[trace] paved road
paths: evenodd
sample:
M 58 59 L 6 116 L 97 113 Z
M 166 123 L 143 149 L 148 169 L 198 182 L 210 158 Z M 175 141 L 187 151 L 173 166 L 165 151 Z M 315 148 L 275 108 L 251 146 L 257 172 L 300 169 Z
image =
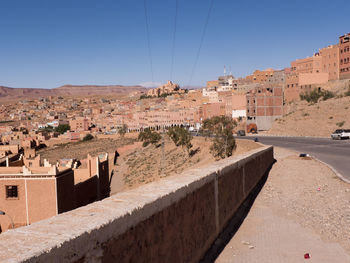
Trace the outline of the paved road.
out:
M 252 137 L 249 136 L 245 137 L 236 137 L 242 139 L 251 139 L 258 138 L 259 142 L 264 144 L 269 145 L 291 149 L 301 153 L 307 153 L 326 163 L 330 165 L 340 174 L 345 178 L 350 181 L 350 140 L 333 140 L 325 138 L 318 138 L 296 137 L 276 137 L 258 136 Z

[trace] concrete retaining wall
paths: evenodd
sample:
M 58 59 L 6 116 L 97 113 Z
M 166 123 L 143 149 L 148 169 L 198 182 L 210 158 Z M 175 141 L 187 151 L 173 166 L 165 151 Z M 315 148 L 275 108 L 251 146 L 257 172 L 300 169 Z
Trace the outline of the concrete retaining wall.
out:
M 240 205 L 273 163 L 273 147 L 263 147 L 239 156 L 226 159 L 210 165 L 204 168 L 189 170 L 183 174 L 169 177 L 163 179 L 126 192 L 119 193 L 103 200 L 28 226 L 6 232 L 0 235 L 0 262 L 154 262 L 196 262 L 202 257 Z

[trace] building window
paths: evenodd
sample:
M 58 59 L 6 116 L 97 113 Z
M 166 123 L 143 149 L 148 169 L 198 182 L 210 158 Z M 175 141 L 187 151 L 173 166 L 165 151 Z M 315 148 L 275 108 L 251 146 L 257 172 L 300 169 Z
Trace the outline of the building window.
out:
M 18 186 L 16 185 L 11 185 L 9 186 L 5 186 L 6 190 L 6 198 L 9 199 L 14 198 L 18 198 Z

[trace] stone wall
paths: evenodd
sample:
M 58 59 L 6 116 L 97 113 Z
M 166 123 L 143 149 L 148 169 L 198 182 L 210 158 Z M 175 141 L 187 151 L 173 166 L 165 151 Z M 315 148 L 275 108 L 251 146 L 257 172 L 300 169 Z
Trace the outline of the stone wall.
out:
M 173 176 L 127 191 L 119 193 L 103 200 L 25 227 L 8 231 L 0 235 L 0 262 L 196 262 L 200 260 L 249 193 L 269 169 L 273 162 L 273 147 L 264 147 L 249 152 L 243 155 L 231 157 L 202 168 L 189 170 L 180 175 Z

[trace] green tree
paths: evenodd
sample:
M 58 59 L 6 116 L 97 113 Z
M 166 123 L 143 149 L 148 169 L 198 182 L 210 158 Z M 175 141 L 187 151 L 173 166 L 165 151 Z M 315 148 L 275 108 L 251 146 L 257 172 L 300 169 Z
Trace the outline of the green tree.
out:
M 143 141 L 143 147 L 145 147 L 149 145 L 150 144 L 156 144 L 160 141 L 161 137 L 162 136 L 158 133 L 154 131 L 152 131 L 148 128 L 145 129 L 145 130 L 139 133 L 138 139 L 141 141 Z
M 67 124 L 60 124 L 59 126 L 55 128 L 55 131 L 61 133 L 59 134 L 63 134 L 67 131 L 70 130 L 70 126 Z
M 54 128 L 51 126 L 49 125 L 43 128 L 40 128 L 39 131 L 50 132 L 54 131 Z
M 89 134 L 88 134 L 84 136 L 83 141 L 88 141 L 93 139 L 94 138 L 93 135 Z
M 231 156 L 233 152 L 236 148 L 236 143 L 233 134 L 233 129 L 237 125 L 236 121 L 233 121 L 232 118 L 225 116 L 216 116 L 209 119 L 204 120 L 202 127 L 200 131 L 203 135 L 211 137 L 213 143 L 210 148 L 210 152 L 212 153 L 214 157 L 219 158 L 223 158 Z
M 175 126 L 175 127 L 170 128 L 168 131 L 168 135 L 175 144 L 177 146 L 181 146 L 181 147 L 186 149 L 189 155 L 190 155 L 190 151 L 193 145 L 192 145 L 191 141 L 193 137 L 192 136 L 188 130 L 184 128 Z
M 124 138 L 124 136 L 126 133 L 128 129 L 128 126 L 125 124 L 123 124 L 121 128 L 119 128 L 118 132 L 122 138 L 123 136 Z

